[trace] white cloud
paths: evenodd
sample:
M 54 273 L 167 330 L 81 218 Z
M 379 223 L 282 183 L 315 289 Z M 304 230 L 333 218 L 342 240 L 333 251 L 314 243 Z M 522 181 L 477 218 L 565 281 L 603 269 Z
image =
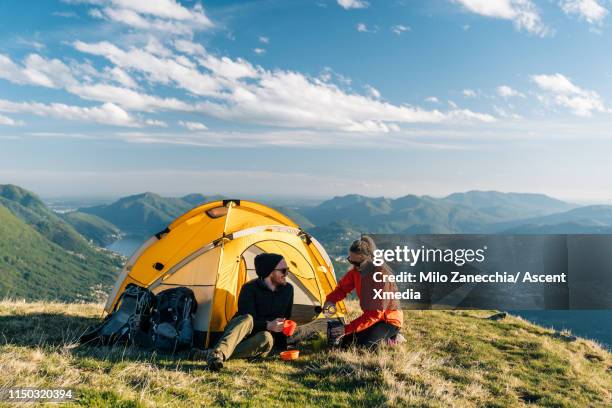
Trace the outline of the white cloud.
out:
M 163 121 L 159 120 L 151 119 L 146 119 L 143 123 L 149 126 L 162 127 L 166 128 L 167 127 L 167 123 Z
M 191 105 L 175 98 L 165 98 L 139 93 L 131 89 L 104 84 L 94 84 L 92 85 L 79 85 L 68 88 L 68 91 L 84 99 L 105 102 L 110 102 L 123 107 L 128 110 L 147 111 L 166 110 L 189 111 L 194 110 Z
M 61 119 L 99 123 L 109 125 L 132 127 L 139 127 L 143 125 L 123 109 L 116 105 L 111 103 L 106 103 L 100 106 L 86 107 L 68 105 L 61 103 L 55 103 L 47 104 L 35 102 L 16 102 L 0 99 L 0 111 L 6 112 L 25 113 L 30 113 L 39 116 L 60 118 Z
M 267 70 L 242 59 L 215 56 L 191 40 L 146 33 L 137 37 L 137 41 L 121 47 L 108 41 L 89 43 L 77 40 L 73 44 L 74 48 L 82 53 L 102 57 L 109 63 L 98 70 L 88 62 L 72 62 L 68 64 L 34 55 L 29 57 L 21 64 L 17 64 L 7 57 L 0 55 L 0 75 L 14 82 L 64 89 L 84 100 L 103 102 L 102 106 L 86 107 L 58 104 L 22 103 L 3 106 L 19 112 L 124 126 L 165 126 L 163 121 L 131 115 L 129 111 L 152 112 L 164 110 L 186 111 L 240 123 L 263 125 L 273 127 L 316 131 L 323 130 L 338 132 L 398 132 L 402 124 L 425 123 L 455 123 L 459 121 L 493 121 L 491 115 L 460 109 L 455 105 L 445 112 L 383 101 L 379 90 L 366 86 L 363 95 L 350 89 L 351 80 L 326 68 L 319 78 L 281 69 Z M 160 88 L 183 92 L 180 96 L 170 97 L 146 94 L 137 90 Z M 125 6 L 125 10 L 136 11 Z
M 244 78 L 255 78 L 258 74 L 257 69 L 247 61 L 240 58 L 233 60 L 231 58 L 225 57 L 218 58 L 208 54 L 206 57 L 198 59 L 198 63 L 209 70 L 216 76 L 233 80 Z
M 337 0 L 338 3 L 342 8 L 347 9 L 353 9 L 366 8 L 370 5 L 367 1 L 361 0 Z
M 269 44 L 269 37 L 263 36 L 259 36 L 259 38 L 258 38 L 260 42 L 265 44 Z
M 471 89 L 464 89 L 462 92 L 463 96 L 467 98 L 475 98 L 477 95 L 475 91 Z
M 54 88 L 61 88 L 84 99 L 112 103 L 128 110 L 150 111 L 159 110 L 171 110 L 190 111 L 194 109 L 190 105 L 175 98 L 162 98 L 137 92 L 132 89 L 137 87 L 136 82 L 120 67 L 106 67 L 103 74 L 99 74 L 93 67 L 80 65 L 77 69 L 87 74 L 103 77 L 119 83 L 125 87 L 101 83 L 95 84 L 81 83 L 75 77 L 70 67 L 56 59 L 49 60 L 36 54 L 32 54 L 27 57 L 21 67 L 7 57 L 0 54 L 0 76 L 15 83 L 36 85 Z
M 412 30 L 410 28 L 410 27 L 403 25 L 395 25 L 391 27 L 391 31 L 398 35 L 400 35 L 404 32 Z
M 17 37 L 16 43 L 23 45 L 27 47 L 33 48 L 39 51 L 45 48 L 44 44 L 38 41 L 33 40 L 29 40 L 21 37 Z
M 219 82 L 208 74 L 203 74 L 192 66 L 183 64 L 179 59 L 161 58 L 150 53 L 145 50 L 134 47 L 128 50 L 124 50 L 109 42 L 105 41 L 97 43 L 85 43 L 77 40 L 74 45 L 77 50 L 94 55 L 104 56 L 117 66 L 126 69 L 139 71 L 147 75 L 147 80 L 167 85 L 174 84 L 192 94 L 213 96 L 217 94 L 220 88 Z
M 433 103 L 438 103 L 440 102 L 438 98 L 434 96 L 430 96 L 425 99 L 426 102 Z
M 364 23 L 358 23 L 356 26 L 357 31 L 362 32 L 367 32 L 369 31 L 366 24 Z
M 466 109 L 458 109 L 456 108 L 448 113 L 448 118 L 452 119 L 467 120 L 474 120 L 482 122 L 494 122 L 497 120 L 491 115 L 482 113 L 474 112 L 470 110 Z
M 381 98 L 381 94 L 377 89 L 370 85 L 365 85 L 364 87 L 366 90 L 369 96 L 375 99 L 379 99 Z
M 451 100 L 449 100 L 447 101 L 449 106 L 453 109 L 458 109 L 458 105 L 454 102 Z
M 488 117 L 459 113 L 445 113 L 379 102 L 370 90 L 370 97 L 344 92 L 334 84 L 310 78 L 296 72 L 277 70 L 270 72 L 253 66 L 244 60 L 207 56 L 198 59 L 199 63 L 211 72 L 203 73 L 192 67 L 188 67 L 171 58 L 162 58 L 140 49 L 134 48 L 125 51 L 108 42 L 89 44 L 77 41 L 74 47 L 83 52 L 104 56 L 121 68 L 139 71 L 147 74 L 150 81 L 165 84 L 173 83 L 193 94 L 217 98 L 194 103 L 195 108 L 205 114 L 226 119 L 273 126 L 371 132 L 387 132 L 397 130 L 397 123 L 426 122 L 437 122 L 457 119 L 488 120 Z M 79 95 L 85 98 L 106 99 L 130 109 L 178 109 L 189 110 L 191 106 L 182 106 L 178 101 L 144 96 L 128 89 L 101 85 L 80 86 Z
M 604 7 L 596 0 L 563 0 L 560 4 L 563 11 L 569 15 L 574 13 L 591 24 L 597 23 L 601 23 L 608 13 L 608 10 Z
M 566 77 L 559 73 L 549 75 L 532 75 L 531 78 L 541 89 L 554 93 L 561 94 L 579 94 L 583 91 L 579 87 L 575 85 Z
M 198 3 L 191 9 L 183 6 L 174 0 L 82 0 L 78 2 L 93 4 L 99 7 L 89 11 L 90 15 L 97 18 L 102 18 L 123 24 L 135 29 L 165 32 L 177 35 L 191 36 L 194 31 L 204 30 L 213 27 L 213 24 L 206 15 L 202 6 Z
M 0 114 L 0 125 L 11 126 L 16 126 L 24 124 L 22 123 L 24 122 L 16 121 L 11 118 Z
M 177 51 L 191 55 L 204 55 L 206 52 L 205 48 L 200 44 L 188 40 L 180 39 L 174 42 L 174 46 Z
M 254 48 L 253 50 L 257 55 L 261 55 L 265 53 L 266 51 L 265 49 L 261 48 Z
M 519 97 L 525 98 L 524 94 L 514 89 L 507 85 L 502 85 L 497 87 L 497 91 L 498 95 L 504 98 Z
M 512 21 L 517 29 L 524 29 L 531 33 L 542 36 L 546 35 L 550 33 L 550 29 L 543 24 L 538 10 L 531 0 L 452 0 L 453 2 L 458 3 L 471 12 L 487 17 L 503 19 Z
M 47 59 L 36 54 L 30 54 L 25 60 L 23 66 L 18 66 L 7 56 L 0 54 L 0 77 L 15 83 L 22 84 L 36 85 L 53 88 L 56 88 L 77 83 L 72 74 L 70 68 L 58 59 Z
M 557 73 L 549 75 L 532 75 L 531 78 L 539 88 L 549 93 L 552 97 L 552 101 L 557 105 L 565 107 L 571 110 L 575 115 L 589 117 L 594 112 L 605 112 L 606 109 L 602 100 L 597 92 L 583 89 L 573 84 L 570 79 L 561 74 Z M 550 104 L 549 98 L 542 96 L 541 101 L 545 104 Z
M 204 124 L 199 122 L 185 121 L 179 121 L 179 125 L 188 129 L 188 130 L 195 131 L 201 131 L 206 130 L 209 128 Z
M 199 104 L 202 111 L 225 120 L 239 120 L 253 123 L 294 128 L 324 129 L 354 132 L 387 132 L 397 130 L 397 124 L 406 123 L 435 123 L 455 120 L 489 120 L 490 117 L 471 115 L 466 111 L 444 113 L 436 110 L 430 111 L 416 107 L 395 105 L 358 94 L 345 92 L 334 84 L 315 79 L 310 79 L 300 73 L 278 70 L 271 72 L 262 70 L 257 81 L 250 83 L 241 83 L 223 103 L 205 102 Z
M 138 88 L 138 84 L 122 69 L 118 67 L 106 67 L 105 72 L 109 78 L 115 82 L 128 88 Z
M 522 119 L 522 116 L 519 115 L 513 112 L 501 107 L 494 105 L 493 104 L 493 108 L 496 114 L 501 117 L 506 118 L 518 120 L 518 119 Z

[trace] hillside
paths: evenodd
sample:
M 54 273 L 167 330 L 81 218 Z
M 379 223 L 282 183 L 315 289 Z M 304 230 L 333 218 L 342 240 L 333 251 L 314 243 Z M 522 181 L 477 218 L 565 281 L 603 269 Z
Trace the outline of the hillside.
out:
M 90 300 L 96 298 L 96 290 L 102 289 L 106 290 L 113 282 L 122 262 L 122 258 L 109 252 L 92 246 L 73 228 L 50 210 L 33 194 L 16 186 L 0 186 L 0 277 L 0 296 L 25 297 L 29 299 L 57 299 L 70 300 L 85 299 Z
M 95 215 L 77 211 L 73 211 L 61 215 L 64 220 L 72 226 L 78 232 L 83 236 L 89 239 L 95 244 L 101 247 L 105 247 L 120 238 L 122 234 L 119 228 L 107 221 Z
M 91 251 L 91 247 L 85 239 L 72 227 L 53 212 L 33 193 L 14 185 L 0 185 L 0 206 L 4 207 L 29 226 L 33 228 L 50 241 L 69 251 L 78 252 L 84 252 Z
M 147 192 L 140 194 L 124 197 L 113 203 L 109 204 L 80 208 L 78 213 L 85 213 L 93 215 L 116 227 L 122 232 L 132 236 L 147 237 L 156 233 L 163 229 L 180 215 L 201 204 L 211 201 L 223 199 L 223 196 L 207 196 L 199 194 L 191 194 L 181 197 L 163 197 L 157 194 Z M 95 239 L 85 231 L 87 238 Z
M 0 370 L 5 374 L 0 379 L 0 387 L 74 387 L 78 405 L 95 406 L 263 406 L 342 407 L 376 406 L 463 407 L 603 407 L 612 405 L 612 359 L 609 353 L 590 341 L 580 339 L 570 341 L 554 332 L 513 317 L 498 321 L 485 319 L 491 313 L 471 311 L 457 312 L 407 311 L 404 332 L 408 343 L 373 353 L 355 350 L 342 351 L 321 349 L 320 342 L 299 345 L 302 354 L 296 362 L 286 363 L 273 356 L 261 362 L 230 361 L 221 373 L 208 372 L 201 361 L 189 361 L 185 356 L 173 358 L 131 348 L 99 348 L 77 347 L 73 342 L 86 326 L 98 321 L 102 306 L 94 304 L 27 303 L 0 301 Z
M 478 191 L 474 190 L 463 193 L 454 193 L 447 196 L 442 200 L 470 207 L 502 219 L 515 219 L 540 216 L 569 210 L 577 206 L 572 204 L 540 194 L 526 193 L 503 193 L 495 191 Z
M 314 207 L 300 209 L 302 213 L 317 226 L 323 226 L 333 222 L 346 221 L 360 227 L 364 231 L 375 233 L 473 233 L 484 232 L 490 225 L 512 220 L 552 214 L 575 208 L 571 204 L 540 194 L 503 193 L 492 191 L 471 191 L 464 193 L 455 193 L 443 198 L 409 195 L 395 199 L 383 197 L 368 197 L 355 194 L 332 198 Z
M 118 257 L 91 249 L 83 253 L 69 252 L 51 241 L 11 213 L 8 209 L 0 205 L 0 266 L 0 296 L 23 297 L 30 299 L 59 299 L 70 300 L 95 298 L 91 288 L 106 288 L 114 282 L 121 261 Z
M 169 198 L 160 196 L 156 194 L 148 192 L 141 194 L 125 197 L 111 204 L 82 208 L 79 211 L 97 216 L 109 222 L 128 234 L 136 235 L 149 236 L 163 229 L 176 218 L 193 207 L 193 204 L 186 202 L 179 198 Z

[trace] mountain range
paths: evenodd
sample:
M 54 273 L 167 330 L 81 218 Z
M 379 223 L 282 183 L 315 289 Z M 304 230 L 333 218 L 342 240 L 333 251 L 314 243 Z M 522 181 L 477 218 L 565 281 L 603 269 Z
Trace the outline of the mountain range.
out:
M 468 191 L 439 198 L 428 196 L 407 195 L 399 198 L 371 197 L 356 194 L 334 197 L 315 205 L 276 206 L 278 210 L 287 215 L 322 242 L 333 257 L 343 256 L 349 243 L 363 233 L 396 233 L 417 234 L 440 233 L 512 233 L 517 234 L 540 233 L 612 233 L 612 206 L 603 205 L 589 206 L 580 206 L 541 194 L 523 193 L 503 193 L 495 191 Z M 198 204 L 227 197 L 196 194 L 179 197 L 165 197 L 149 192 L 122 198 L 111 204 L 80 208 L 77 212 L 65 214 L 66 219 L 85 236 L 96 242 L 96 224 L 106 223 L 107 237 L 113 226 L 122 233 L 143 239 L 163 229 L 174 219 Z M 92 218 L 85 228 L 75 222 L 75 218 L 82 218 L 84 213 Z
M 127 235 L 143 241 L 153 234 L 163 229 L 179 215 L 202 203 L 225 197 L 191 194 L 181 197 L 164 197 L 150 192 L 124 197 L 113 203 L 80 208 L 75 211 L 59 214 L 52 211 L 35 194 L 16 186 L 0 184 L 0 295 L 35 298 L 53 297 L 62 299 L 87 298 L 96 284 L 111 285 L 121 263 L 121 257 L 101 248 Z M 363 233 L 508 233 L 521 234 L 544 233 L 612 233 L 612 206 L 602 205 L 580 206 L 540 194 L 502 193 L 494 191 L 470 191 L 442 197 L 408 195 L 400 198 L 370 197 L 355 194 L 335 197 L 315 205 L 280 206 L 275 208 L 291 218 L 318 239 L 337 262 L 341 262 L 351 241 Z

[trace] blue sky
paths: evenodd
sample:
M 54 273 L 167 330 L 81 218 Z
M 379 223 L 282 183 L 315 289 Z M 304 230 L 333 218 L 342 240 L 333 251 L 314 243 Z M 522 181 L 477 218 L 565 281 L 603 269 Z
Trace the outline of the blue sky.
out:
M 612 202 L 612 161 L 608 158 L 612 145 L 612 66 L 610 18 L 611 0 L 490 0 L 366 1 L 348 0 L 282 1 L 69 0 L 28 2 L 9 0 L 0 2 L 0 183 L 16 183 L 46 196 L 116 196 L 147 191 L 171 195 L 193 192 L 255 196 L 327 197 L 351 193 L 395 197 L 407 194 L 443 195 L 472 189 L 544 193 L 579 202 Z

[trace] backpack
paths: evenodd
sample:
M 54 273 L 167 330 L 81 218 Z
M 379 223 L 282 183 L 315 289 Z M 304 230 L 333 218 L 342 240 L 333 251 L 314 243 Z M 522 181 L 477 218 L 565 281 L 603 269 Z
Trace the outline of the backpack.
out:
M 106 345 L 123 344 L 134 344 L 148 329 L 150 314 L 155 302 L 155 296 L 147 289 L 131 283 L 126 286 L 126 287 L 116 303 L 114 309 L 104 320 L 101 324 L 88 328 L 84 334 L 79 338 L 79 343 L 84 344 Z
M 152 312 L 149 333 L 153 348 L 161 352 L 172 353 L 176 351 L 191 348 L 193 341 L 193 333 L 194 333 L 192 320 L 196 312 L 197 304 L 192 290 L 185 287 L 178 287 L 165 290 L 157 294 L 155 307 Z

